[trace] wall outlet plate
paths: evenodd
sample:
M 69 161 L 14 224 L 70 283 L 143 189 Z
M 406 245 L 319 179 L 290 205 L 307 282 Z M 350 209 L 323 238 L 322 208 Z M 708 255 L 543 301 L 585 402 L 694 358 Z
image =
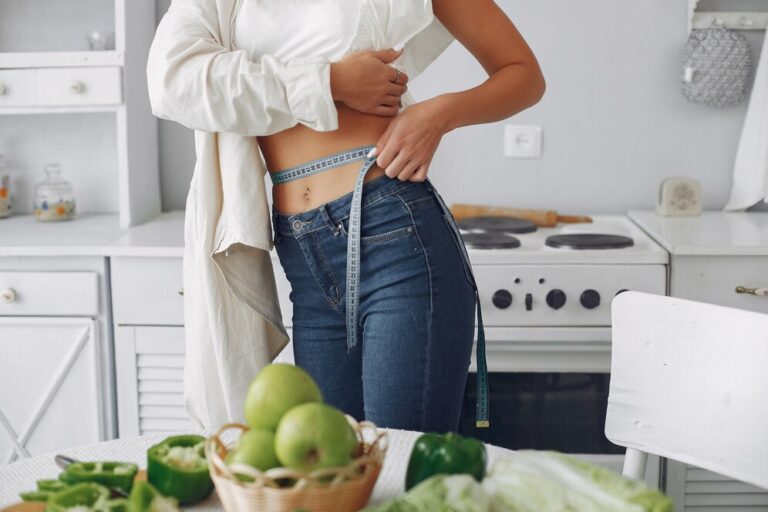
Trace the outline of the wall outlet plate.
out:
M 538 125 L 523 125 L 505 124 L 504 143 L 504 151 L 506 157 L 515 158 L 540 158 L 542 149 L 542 127 Z

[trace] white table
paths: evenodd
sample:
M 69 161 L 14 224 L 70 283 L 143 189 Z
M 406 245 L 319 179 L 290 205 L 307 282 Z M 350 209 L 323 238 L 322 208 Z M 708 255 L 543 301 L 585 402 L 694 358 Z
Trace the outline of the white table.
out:
M 0 508 L 19 501 L 19 493 L 36 489 L 36 480 L 55 478 L 62 471 L 55 465 L 52 454 L 39 455 L 10 464 L 0 466 Z M 372 496 L 370 504 L 380 502 L 403 493 L 405 472 L 409 455 L 413 444 L 420 433 L 409 431 L 389 429 L 389 446 L 383 467 Z M 60 452 L 80 460 L 115 460 L 136 463 L 142 468 L 146 468 L 146 449 L 172 434 L 154 434 L 93 444 L 65 450 Z M 221 511 L 222 508 L 215 491 L 208 500 L 188 509 L 198 511 Z M 489 466 L 497 458 L 512 451 L 487 444 Z M 214 430 L 195 432 L 205 436 L 211 435 Z

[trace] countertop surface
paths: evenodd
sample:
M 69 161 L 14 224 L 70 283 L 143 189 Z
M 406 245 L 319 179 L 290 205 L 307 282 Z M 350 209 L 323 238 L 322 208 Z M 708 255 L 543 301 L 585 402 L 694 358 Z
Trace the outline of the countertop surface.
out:
M 175 210 L 162 213 L 149 221 L 127 229 L 120 228 L 117 214 L 82 214 L 71 220 L 56 222 L 40 222 L 31 215 L 15 215 L 0 220 L 0 256 L 136 256 L 179 257 L 183 256 L 184 238 L 184 210 Z
M 715 256 L 730 255 L 735 256 L 768 255 L 768 212 L 738 212 L 704 211 L 701 216 L 681 217 L 667 217 L 661 216 L 650 210 L 633 210 L 628 212 L 629 217 L 669 252 L 673 255 L 684 256 Z
M 54 453 L 34 456 L 8 465 L 0 465 L 0 507 L 5 507 L 19 501 L 19 492 L 34 490 L 37 480 L 55 478 L 61 470 L 54 463 Z M 403 493 L 405 472 L 412 445 L 421 433 L 411 431 L 388 429 L 389 444 L 381 473 L 378 479 L 371 498 L 371 504 L 380 502 Z M 142 468 L 146 468 L 146 452 L 149 447 L 172 434 L 166 433 L 142 436 L 110 441 L 64 450 L 60 452 L 79 460 L 116 460 L 136 463 Z M 185 507 L 186 510 L 205 511 L 219 511 L 223 510 L 215 491 L 206 501 L 192 507 Z M 497 458 L 513 452 L 504 448 L 487 445 L 489 467 Z M 210 437 L 214 430 L 195 432 Z

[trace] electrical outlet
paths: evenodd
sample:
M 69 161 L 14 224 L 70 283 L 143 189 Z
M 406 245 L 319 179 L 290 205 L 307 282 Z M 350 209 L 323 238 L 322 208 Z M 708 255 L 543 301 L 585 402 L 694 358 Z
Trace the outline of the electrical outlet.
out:
M 504 149 L 506 157 L 515 158 L 540 158 L 542 149 L 542 127 L 538 125 L 517 125 L 509 124 L 505 126 L 504 141 Z

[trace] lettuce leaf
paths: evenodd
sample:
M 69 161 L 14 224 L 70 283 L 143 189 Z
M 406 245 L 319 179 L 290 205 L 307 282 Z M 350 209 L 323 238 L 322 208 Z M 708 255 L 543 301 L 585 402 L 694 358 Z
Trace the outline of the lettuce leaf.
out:
M 561 453 L 549 451 L 521 450 L 497 460 L 481 485 L 491 498 L 491 509 L 496 512 L 673 512 L 673 502 L 662 493 L 650 488 L 643 483 L 632 480 L 610 470 Z

